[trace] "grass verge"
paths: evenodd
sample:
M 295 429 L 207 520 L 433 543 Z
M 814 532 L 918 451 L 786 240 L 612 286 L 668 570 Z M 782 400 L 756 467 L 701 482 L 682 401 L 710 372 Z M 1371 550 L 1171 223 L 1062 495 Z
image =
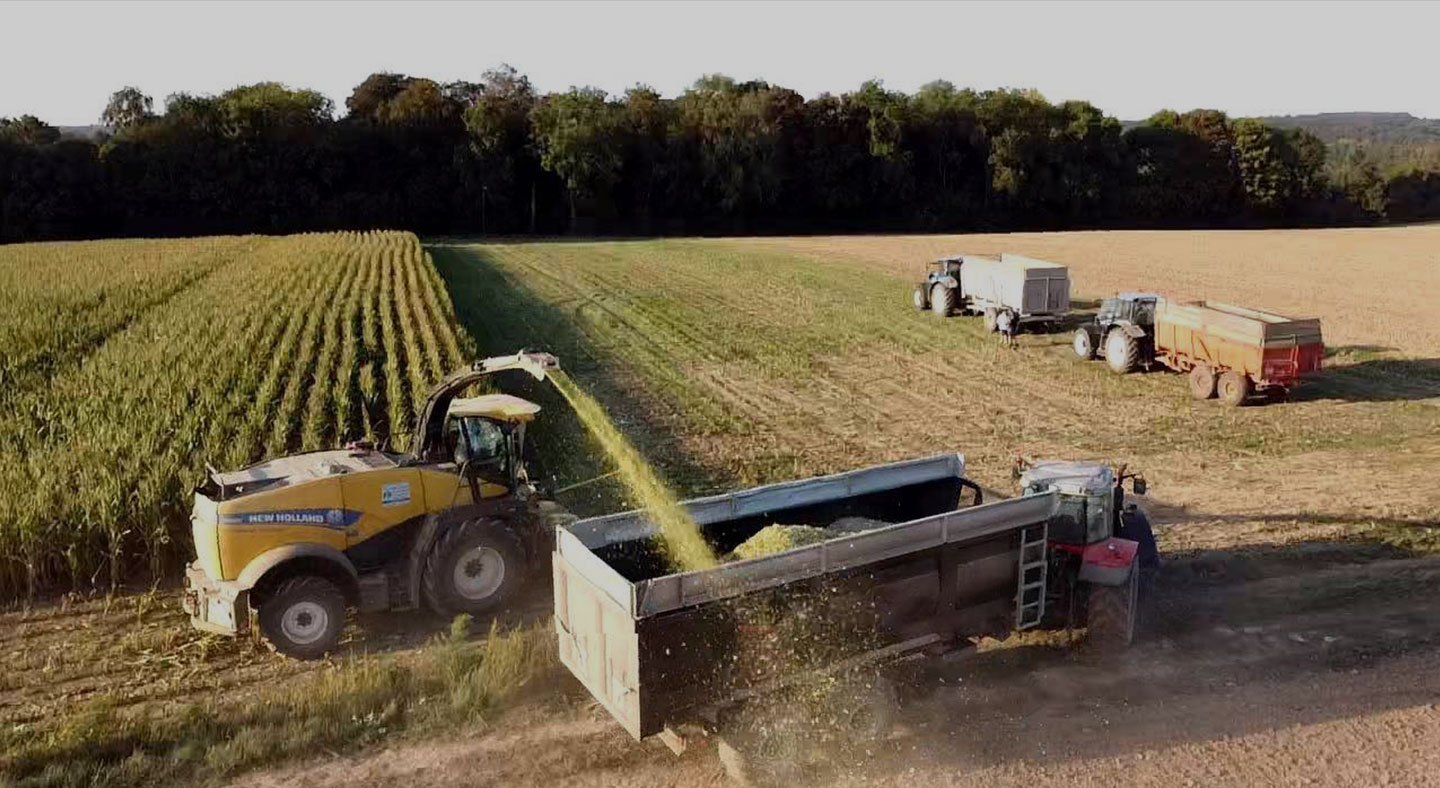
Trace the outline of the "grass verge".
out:
M 405 655 L 353 657 L 293 682 L 236 692 L 238 699 L 189 704 L 168 714 L 154 709 L 118 709 L 112 701 L 101 701 L 53 726 L 17 726 L 0 732 L 0 785 L 29 788 L 69 786 L 143 786 L 185 783 L 213 783 L 240 772 L 302 756 L 358 750 L 380 738 L 467 726 L 485 726 L 524 687 L 549 673 L 555 664 L 553 634 L 547 627 L 501 631 L 493 626 L 483 640 L 471 641 L 469 616 L 459 616 L 449 631 L 425 648 Z

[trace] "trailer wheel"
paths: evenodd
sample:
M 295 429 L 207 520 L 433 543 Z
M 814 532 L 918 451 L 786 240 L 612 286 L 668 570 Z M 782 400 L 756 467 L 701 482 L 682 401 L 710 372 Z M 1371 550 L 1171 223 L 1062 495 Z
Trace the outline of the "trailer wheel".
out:
M 1189 375 L 1189 383 L 1192 396 L 1196 399 L 1205 400 L 1216 396 L 1216 377 L 1213 369 L 1206 365 L 1201 364 L 1191 368 Z
M 1105 353 L 1107 363 L 1112 370 L 1118 374 L 1126 374 L 1132 372 L 1137 365 L 1138 347 L 1136 340 L 1127 334 L 1123 329 L 1115 328 L 1110 331 L 1106 338 Z
M 913 305 L 917 311 L 923 311 L 929 307 L 926 297 L 926 290 L 924 285 L 917 285 L 914 290 L 912 295 Z
M 1248 377 L 1240 373 L 1232 371 L 1228 371 L 1220 375 L 1218 387 L 1219 396 L 1226 405 L 1234 407 L 1240 406 L 1250 394 L 1251 386 Z
M 299 659 L 317 659 L 332 650 L 338 642 L 345 625 L 345 598 L 342 590 L 329 580 L 315 575 L 302 575 L 283 580 L 258 608 L 261 637 L 268 647 L 281 654 Z
M 1075 333 L 1072 344 L 1075 355 L 1082 360 L 1093 360 L 1096 356 L 1094 343 L 1088 331 L 1084 328 L 1078 328 Z
M 984 323 L 984 327 L 987 332 L 993 333 L 998 330 L 998 310 L 991 308 L 987 308 L 983 311 Z
M 1132 567 L 1127 580 L 1116 586 L 1090 584 L 1086 615 L 1087 633 L 1086 646 L 1103 654 L 1122 651 L 1130 646 L 1134 638 L 1136 625 L 1140 571 L 1138 567 Z
M 954 300 L 954 291 L 942 284 L 937 284 L 931 290 L 931 308 L 938 317 L 944 318 L 949 316 L 953 310 Z
M 522 583 L 526 573 L 523 550 L 512 531 L 502 520 L 466 520 L 449 528 L 435 544 L 426 560 L 423 577 L 423 590 L 427 605 L 442 616 L 463 613 L 478 615 L 496 611 Z

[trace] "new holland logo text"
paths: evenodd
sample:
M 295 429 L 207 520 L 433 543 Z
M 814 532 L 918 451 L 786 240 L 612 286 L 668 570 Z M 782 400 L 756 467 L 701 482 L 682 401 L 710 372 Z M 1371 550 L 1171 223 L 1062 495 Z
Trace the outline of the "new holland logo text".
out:
M 359 518 L 362 512 L 337 508 L 335 509 L 295 509 L 220 515 L 220 523 L 228 525 L 311 525 L 336 528 L 344 528 L 354 524 Z

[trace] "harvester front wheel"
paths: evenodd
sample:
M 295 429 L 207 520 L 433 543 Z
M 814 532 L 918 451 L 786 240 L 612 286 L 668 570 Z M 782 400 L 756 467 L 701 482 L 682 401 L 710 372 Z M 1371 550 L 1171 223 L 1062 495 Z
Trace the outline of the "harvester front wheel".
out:
M 1119 585 L 1114 586 L 1091 584 L 1086 614 L 1087 636 L 1086 644 L 1090 648 L 1101 653 L 1115 653 L 1128 648 L 1134 640 L 1138 607 L 1140 567 L 1132 567 L 1127 580 Z
M 1219 396 L 1224 404 L 1234 407 L 1240 406 L 1250 394 L 1251 386 L 1248 377 L 1240 373 L 1232 371 L 1227 371 L 1220 376 L 1218 387 Z
M 983 311 L 984 327 L 986 332 L 993 333 L 998 331 L 998 310 L 991 308 L 987 308 Z
M 1189 383 L 1192 396 L 1196 399 L 1205 400 L 1216 396 L 1216 377 L 1213 369 L 1203 364 L 1191 368 L 1189 375 Z
M 1105 353 L 1107 365 L 1117 374 L 1126 374 L 1132 372 L 1136 367 L 1138 359 L 1138 345 L 1135 339 L 1128 334 L 1122 328 L 1111 329 L 1106 339 Z
M 1072 343 L 1072 347 L 1076 356 L 1082 360 L 1093 360 L 1095 357 L 1095 346 L 1089 332 L 1084 327 L 1076 330 Z
M 463 613 L 475 615 L 490 613 L 500 608 L 521 584 L 526 573 L 524 554 L 517 538 L 503 521 L 476 519 L 465 521 L 448 529 L 435 544 L 427 558 L 423 578 L 423 588 L 427 605 L 442 616 Z
M 258 608 L 261 635 L 268 647 L 281 654 L 299 659 L 317 659 L 332 650 L 338 642 L 344 627 L 346 602 L 343 592 L 331 581 L 321 577 L 305 575 L 290 578 L 281 582 Z
M 954 291 L 942 284 L 936 284 L 931 291 L 931 308 L 937 316 L 942 318 L 947 317 L 952 313 L 954 304 Z

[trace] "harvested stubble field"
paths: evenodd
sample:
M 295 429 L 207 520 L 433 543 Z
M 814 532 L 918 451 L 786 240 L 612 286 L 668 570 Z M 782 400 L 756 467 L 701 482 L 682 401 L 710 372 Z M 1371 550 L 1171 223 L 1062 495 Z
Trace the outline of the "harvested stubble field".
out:
M 1014 641 L 962 663 L 930 665 L 907 694 L 898 732 L 864 761 L 812 779 L 844 783 L 1001 785 L 1148 784 L 1348 784 L 1382 772 L 1394 784 L 1426 785 L 1436 767 L 1430 742 L 1440 733 L 1440 610 L 1431 602 L 1440 587 L 1440 496 L 1432 481 L 1440 456 L 1440 321 L 1425 297 L 1440 287 L 1440 228 L 1242 233 L 1106 233 L 525 243 L 436 242 L 428 246 L 467 340 L 483 353 L 550 349 L 678 489 L 690 494 L 949 450 L 964 451 L 978 480 L 1004 490 L 1015 453 L 1131 462 L 1151 478 L 1150 510 L 1169 560 L 1142 644 L 1118 662 L 1096 665 L 1048 642 Z M 1190 400 L 1183 379 L 1162 372 L 1118 378 L 1099 365 L 1073 362 L 1065 333 L 1023 335 L 1019 352 L 1005 351 L 971 319 L 936 320 L 909 307 L 909 287 L 931 257 L 961 251 L 1013 251 L 1069 263 L 1080 300 L 1140 288 L 1321 316 L 1332 353 L 1327 373 L 1286 402 L 1235 409 Z M 300 666 L 189 633 L 165 593 L 14 611 L 0 625 L 5 634 L 4 724 L 30 726 L 23 741 L 86 740 L 86 709 L 202 706 L 220 716 L 211 733 L 261 727 L 234 702 L 301 694 L 347 668 Z M 451 742 L 379 746 L 398 730 L 432 730 L 455 702 L 407 702 L 402 726 L 385 711 L 397 684 L 371 689 L 352 721 L 316 735 L 320 747 L 350 752 L 242 779 L 255 785 L 525 784 L 719 784 L 719 767 L 702 748 L 678 761 L 657 744 L 635 745 L 562 677 L 560 703 L 521 703 L 498 728 L 471 728 Z M 538 478 L 559 487 L 609 472 L 558 395 L 541 384 L 516 388 L 546 406 L 533 441 Z M 428 636 L 369 623 L 340 665 L 403 665 L 422 678 L 449 675 L 410 646 Z M 47 681 L 46 658 L 66 672 L 101 663 L 117 681 L 131 662 L 146 666 L 124 700 L 92 681 Z M 252 747 L 173 772 L 217 778 L 265 761 L 263 736 Z M 616 507 L 623 494 L 604 481 L 564 493 L 560 501 L 586 513 Z M 423 678 L 424 698 L 464 698 L 442 679 Z M 99 759 L 103 781 L 126 783 L 120 759 Z M 361 660 L 357 651 L 394 649 L 400 656 Z M 323 703 L 298 717 L 335 717 Z M 99 647 L 66 617 L 107 639 Z

